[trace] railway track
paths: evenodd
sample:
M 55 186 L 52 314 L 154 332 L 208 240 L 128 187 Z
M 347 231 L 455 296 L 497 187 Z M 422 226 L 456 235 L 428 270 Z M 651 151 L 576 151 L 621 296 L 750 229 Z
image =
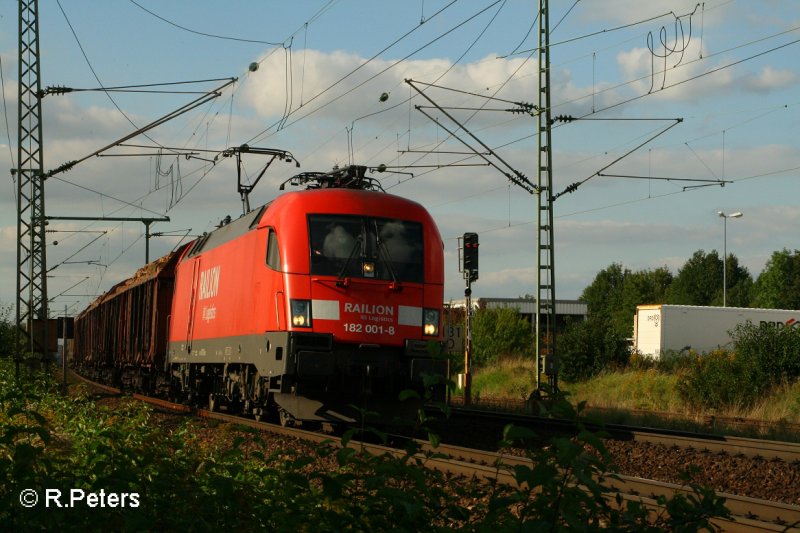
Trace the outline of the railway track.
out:
M 525 457 L 446 444 L 433 447 L 427 442 L 418 441 L 421 449 L 420 459 L 425 466 L 455 476 L 464 476 L 469 479 L 475 478 L 515 486 L 517 482 L 513 474 L 515 466 L 531 466 L 531 460 Z M 737 532 L 800 531 L 800 506 L 721 493 L 732 516 L 728 519 L 715 519 L 714 523 L 724 531 Z M 332 436 L 297 428 L 292 428 L 218 412 L 195 408 L 133 393 L 132 397 L 163 409 L 184 413 L 190 413 L 203 418 L 247 426 L 275 434 L 293 437 L 315 443 L 330 442 Z M 690 494 L 693 490 L 679 485 L 617 474 L 603 478 L 609 490 L 607 497 L 612 503 L 618 495 L 625 501 L 638 501 L 652 509 L 659 509 L 658 496 L 672 497 L 676 494 Z M 751 439 L 727 439 L 717 438 L 713 445 L 740 453 L 764 454 L 800 454 L 800 449 L 788 443 L 760 445 Z M 395 447 L 352 440 L 348 445 L 375 455 L 389 454 L 400 458 L 408 452 Z M 92 386 L 109 393 L 123 395 L 123 391 L 93 382 L 73 372 L 72 375 Z M 701 449 L 709 443 L 699 438 L 694 440 L 683 436 L 683 444 Z M 656 439 L 668 439 L 668 436 L 638 431 L 635 440 Z
M 767 459 L 777 459 L 791 463 L 800 461 L 800 443 L 768 440 L 731 436 L 704 434 L 665 429 L 644 428 L 615 424 L 607 424 L 602 426 L 586 423 L 587 428 L 594 431 L 601 429 L 610 434 L 614 440 L 674 446 L 712 453 L 724 453 L 732 456 L 741 455 L 748 457 L 759 457 Z M 483 419 L 497 422 L 502 425 L 510 423 L 534 429 L 538 431 L 570 432 L 575 428 L 572 422 L 528 415 L 463 408 L 452 408 L 452 415 L 469 420 Z
M 796 435 L 800 435 L 800 423 L 778 422 L 713 415 L 702 415 L 688 416 L 683 414 L 671 412 L 660 412 L 644 410 L 626 409 L 625 413 L 630 416 L 649 420 L 656 419 L 663 421 L 669 421 L 682 426 L 694 426 L 709 431 L 716 429 L 729 432 L 733 430 L 763 434 L 768 434 L 775 431 Z M 518 399 L 487 399 L 483 398 L 472 403 L 474 409 L 505 413 L 530 414 L 532 409 L 526 400 Z M 586 410 L 592 414 L 605 417 L 609 415 L 613 416 L 618 410 L 609 408 L 591 407 Z M 455 407 L 463 407 L 463 397 L 453 397 L 450 403 Z

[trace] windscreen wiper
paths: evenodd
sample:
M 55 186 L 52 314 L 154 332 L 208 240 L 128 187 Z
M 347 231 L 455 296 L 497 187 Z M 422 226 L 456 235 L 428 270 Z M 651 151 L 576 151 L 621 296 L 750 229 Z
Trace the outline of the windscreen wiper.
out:
M 350 264 L 352 260 L 355 255 L 356 251 L 360 249 L 362 244 L 362 237 L 359 235 L 356 239 L 353 247 L 350 252 L 350 253 L 337 278 L 336 285 L 341 287 L 348 285 L 345 281 L 345 275 Z
M 388 248 L 383 240 L 381 240 L 377 225 L 377 221 L 375 221 L 375 233 L 378 250 L 378 256 L 382 261 L 386 267 L 391 277 L 394 287 L 398 286 L 398 279 L 393 267 L 393 261 L 389 252 Z

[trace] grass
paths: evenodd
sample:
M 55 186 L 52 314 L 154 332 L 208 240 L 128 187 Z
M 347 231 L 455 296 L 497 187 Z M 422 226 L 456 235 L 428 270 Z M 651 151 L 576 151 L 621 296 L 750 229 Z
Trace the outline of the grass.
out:
M 534 385 L 534 363 L 528 359 L 516 358 L 502 359 L 499 363 L 489 367 L 477 369 L 474 373 L 472 382 L 473 394 L 476 398 L 495 399 L 527 399 Z
M 709 415 L 765 421 L 780 426 L 781 423 L 800 424 L 800 382 L 780 386 L 766 399 L 749 408 L 730 408 L 724 411 L 710 413 L 698 412 L 683 402 L 677 391 L 679 375 L 654 369 L 638 370 L 627 369 L 619 371 L 609 371 L 585 382 L 575 383 L 559 382 L 561 390 L 568 393 L 573 405 L 585 400 L 590 412 L 595 408 L 603 409 L 603 418 L 610 423 L 663 426 L 689 430 L 709 429 L 706 425 Z M 509 400 L 526 399 L 533 388 L 533 363 L 530 359 L 510 358 L 491 366 L 474 369 L 472 394 L 474 399 Z M 665 416 L 665 412 L 680 416 L 674 417 Z M 784 438 L 777 434 L 774 438 Z
M 665 374 L 652 369 L 645 370 L 618 372 L 607 372 L 589 381 L 580 383 L 562 383 L 562 389 L 570 393 L 574 401 L 586 401 L 588 405 L 595 407 L 637 410 L 644 410 L 674 412 L 686 412 L 686 408 L 676 392 L 677 376 Z
M 791 385 L 785 384 L 780 387 L 766 400 L 753 407 L 749 412 L 748 417 L 776 421 L 784 421 L 792 423 L 800 423 L 800 381 Z

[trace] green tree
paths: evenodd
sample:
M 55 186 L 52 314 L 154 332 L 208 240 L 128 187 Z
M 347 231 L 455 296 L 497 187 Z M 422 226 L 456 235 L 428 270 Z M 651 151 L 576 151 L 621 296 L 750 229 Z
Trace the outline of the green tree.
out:
M 564 380 L 574 382 L 590 378 L 606 368 L 616 366 L 624 366 L 628 359 L 628 348 L 625 340 L 609 322 L 599 317 L 590 315 L 586 321 L 568 324 L 564 333 L 558 337 L 559 373 Z
M 630 275 L 630 270 L 626 269 L 619 263 L 613 263 L 599 272 L 591 284 L 585 288 L 581 295 L 580 299 L 587 303 L 588 312 L 589 316 L 602 317 L 610 321 L 615 311 L 621 307 L 624 281 L 626 276 Z
M 666 266 L 650 270 L 642 270 L 631 273 L 625 277 L 623 288 L 622 303 L 620 307 L 613 316 L 613 324 L 617 333 L 624 337 L 632 337 L 633 319 L 637 305 L 666 303 L 667 293 L 673 280 L 673 276 Z
M 582 292 L 581 299 L 587 302 L 589 316 L 608 321 L 614 329 L 618 336 L 630 337 L 632 333 L 633 316 L 637 305 L 662 303 L 666 301 L 666 295 L 673 279 L 672 275 L 666 267 L 632 272 L 618 263 L 614 263 L 598 273 L 593 282 Z
M 487 308 L 477 310 L 471 321 L 473 356 L 473 361 L 480 366 L 497 362 L 502 356 L 521 355 L 531 355 L 533 340 L 533 336 L 531 324 L 515 308 Z
M 766 308 L 800 309 L 800 251 L 783 249 L 782 251 L 773 252 L 764 269 L 754 284 L 752 306 Z
M 723 261 L 715 249 L 707 254 L 702 250 L 697 250 L 679 271 L 672 283 L 668 292 L 667 302 L 671 304 L 709 306 L 718 306 L 723 304 Z M 738 259 L 733 254 L 729 254 L 727 260 L 727 306 L 744 307 L 749 306 L 753 283 L 752 277 L 747 269 L 739 264 Z

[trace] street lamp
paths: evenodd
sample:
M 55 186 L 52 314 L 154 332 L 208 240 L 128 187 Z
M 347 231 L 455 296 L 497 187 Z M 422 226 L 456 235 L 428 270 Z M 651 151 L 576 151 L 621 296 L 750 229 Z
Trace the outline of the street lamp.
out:
M 739 212 L 735 212 L 730 214 L 726 214 L 722 211 L 718 211 L 718 216 L 724 219 L 724 239 L 723 262 L 723 307 L 726 307 L 726 303 L 727 281 L 726 277 L 727 269 L 727 218 L 739 218 L 743 216 L 743 213 Z

